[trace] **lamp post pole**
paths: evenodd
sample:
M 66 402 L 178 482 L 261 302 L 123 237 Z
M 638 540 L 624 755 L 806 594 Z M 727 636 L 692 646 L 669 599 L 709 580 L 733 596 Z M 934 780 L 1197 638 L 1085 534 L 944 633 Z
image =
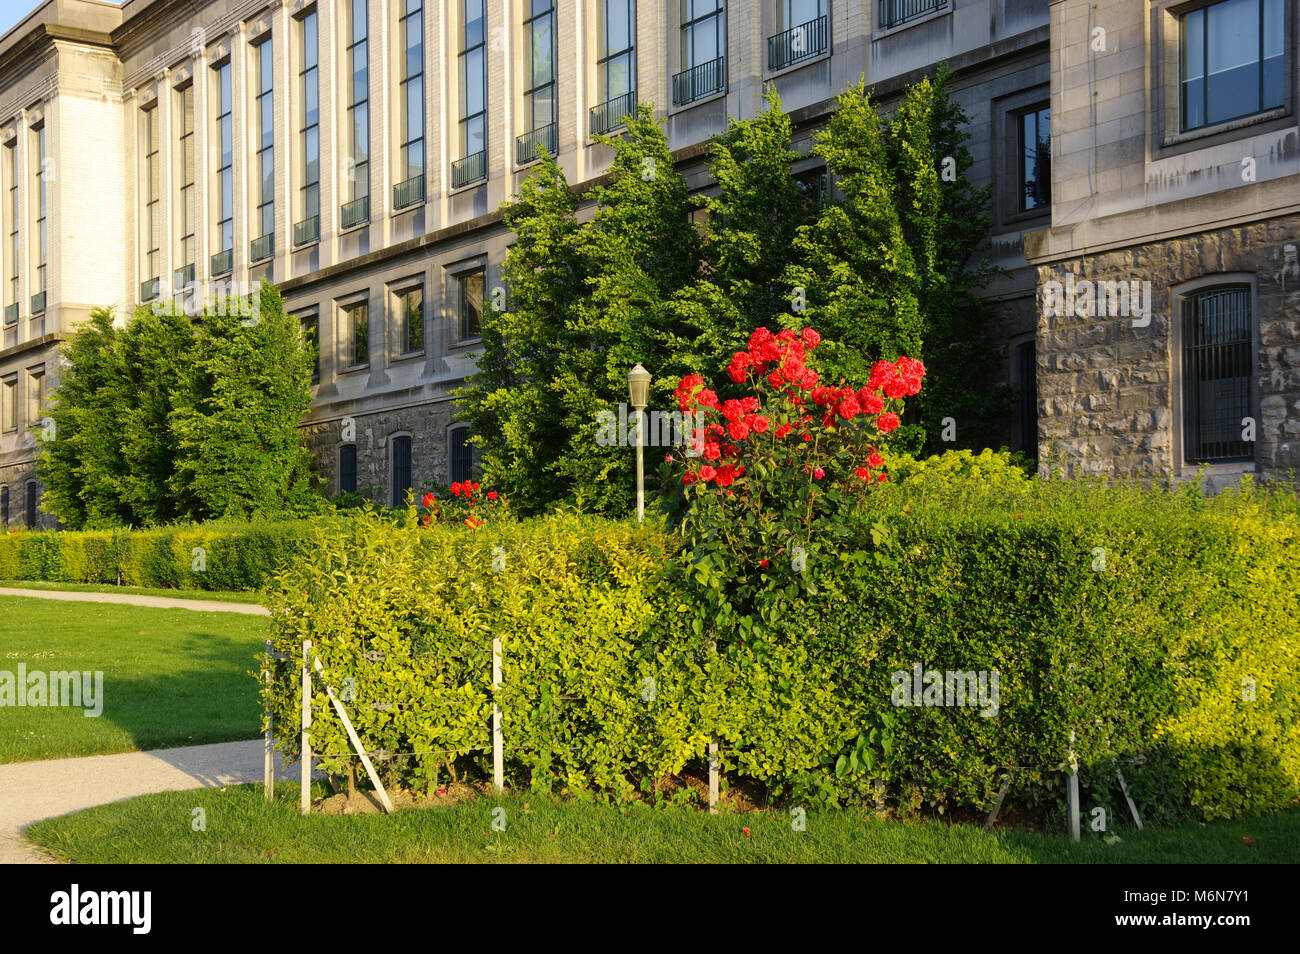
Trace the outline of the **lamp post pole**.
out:
M 628 374 L 629 395 L 632 405 L 636 412 L 637 448 L 637 515 L 638 523 L 643 522 L 644 514 L 644 442 L 643 413 L 648 403 L 648 390 L 652 375 L 639 363 Z

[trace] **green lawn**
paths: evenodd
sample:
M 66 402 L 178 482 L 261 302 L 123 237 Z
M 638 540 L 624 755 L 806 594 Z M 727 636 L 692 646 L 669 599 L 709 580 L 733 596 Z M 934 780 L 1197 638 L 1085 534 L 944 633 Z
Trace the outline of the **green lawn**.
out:
M 149 749 L 161 747 L 255 738 L 260 732 L 259 686 L 248 673 L 256 666 L 254 656 L 262 647 L 268 624 L 266 618 L 223 612 L 153 608 L 0 596 L 0 669 L 16 674 L 21 662 L 29 671 L 103 671 L 103 712 L 99 717 L 86 717 L 84 708 L 0 706 L 0 763 Z
M 299 816 L 297 785 L 277 785 L 275 804 L 267 805 L 260 785 L 159 794 L 107 805 L 30 826 L 25 836 L 65 860 L 78 863 L 269 863 L 464 862 L 821 862 L 908 863 L 1294 863 L 1300 856 L 1300 812 L 1127 835 L 1111 846 L 1090 838 L 1077 846 L 1064 838 L 1012 832 L 988 834 L 967 825 L 881 823 L 858 809 L 808 814 L 805 831 L 793 832 L 788 813 L 713 815 L 685 808 L 626 808 L 555 802 L 545 798 L 501 799 L 505 831 L 492 830 L 492 812 L 498 802 L 485 798 L 452 806 L 400 811 L 391 816 Z M 206 830 L 193 831 L 194 809 L 204 809 Z
M 184 599 L 260 604 L 263 598 L 260 593 L 243 591 L 218 591 L 133 587 L 108 584 L 72 583 L 56 583 L 40 581 L 2 580 L 0 586 L 6 588 L 49 590 L 68 592 L 85 592 L 156 596 Z

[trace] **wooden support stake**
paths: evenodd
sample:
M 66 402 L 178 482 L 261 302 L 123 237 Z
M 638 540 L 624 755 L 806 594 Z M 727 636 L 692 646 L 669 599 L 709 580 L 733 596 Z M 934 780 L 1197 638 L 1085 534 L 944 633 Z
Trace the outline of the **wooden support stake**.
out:
M 494 637 L 492 644 L 493 726 L 492 731 L 493 757 L 493 785 L 495 794 L 502 795 L 504 786 L 503 747 L 502 714 L 497 695 L 501 682 L 502 642 L 500 637 Z
M 266 696 L 266 713 L 267 725 L 264 735 L 264 787 L 265 797 L 268 802 L 273 801 L 274 769 L 272 714 L 270 703 L 272 688 L 272 673 L 269 667 L 264 672 L 264 676 Z M 267 640 L 266 645 L 268 656 L 272 653 L 272 644 Z
M 719 774 L 718 743 L 712 740 L 709 744 L 709 813 L 718 814 L 719 789 L 720 787 Z
M 1143 830 L 1143 825 L 1136 804 L 1129 794 L 1126 783 L 1121 769 L 1116 765 L 1117 776 L 1121 786 L 1122 791 L 1138 830 Z
M 990 831 L 997 818 L 1004 801 L 1009 791 L 1014 775 L 1014 770 L 1009 772 L 1002 785 L 997 795 L 993 806 L 987 818 L 983 830 L 986 832 Z
M 372 784 L 374 785 L 386 813 L 393 813 L 394 807 L 371 762 L 365 749 L 362 745 L 346 712 L 331 686 L 325 683 L 325 689 L 328 697 L 343 725 L 351 743 L 358 754 Z M 313 657 L 315 670 L 319 673 L 323 668 L 318 657 Z
M 309 735 L 311 721 L 310 698 L 311 693 L 310 672 L 308 665 L 308 657 L 312 643 L 306 639 L 302 645 L 302 711 L 300 763 L 301 773 L 300 811 L 304 816 L 310 812 L 311 794 L 310 788 L 311 776 L 311 753 Z
M 1069 755 L 1071 771 L 1068 781 L 1067 792 L 1067 811 L 1072 839 L 1076 842 L 1080 842 L 1080 818 L 1078 766 L 1077 759 L 1073 747 L 1076 737 L 1075 731 L 1071 730 Z

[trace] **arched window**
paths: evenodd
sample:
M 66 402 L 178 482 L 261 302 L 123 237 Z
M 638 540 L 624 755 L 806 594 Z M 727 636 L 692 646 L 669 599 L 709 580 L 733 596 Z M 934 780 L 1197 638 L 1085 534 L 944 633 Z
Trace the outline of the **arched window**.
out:
M 449 466 L 449 483 L 463 482 L 471 479 L 473 471 L 473 446 L 470 442 L 470 430 L 467 425 L 451 429 L 449 436 L 450 443 Z

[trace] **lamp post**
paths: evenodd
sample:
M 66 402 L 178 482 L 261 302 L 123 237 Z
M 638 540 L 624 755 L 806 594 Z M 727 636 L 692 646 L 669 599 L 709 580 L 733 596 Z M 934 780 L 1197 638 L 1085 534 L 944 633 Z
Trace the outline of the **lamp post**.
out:
M 638 523 L 643 522 L 644 510 L 644 442 L 643 413 L 648 403 L 648 391 L 652 375 L 638 362 L 628 375 L 628 382 L 630 401 L 636 412 L 637 446 L 637 511 Z

